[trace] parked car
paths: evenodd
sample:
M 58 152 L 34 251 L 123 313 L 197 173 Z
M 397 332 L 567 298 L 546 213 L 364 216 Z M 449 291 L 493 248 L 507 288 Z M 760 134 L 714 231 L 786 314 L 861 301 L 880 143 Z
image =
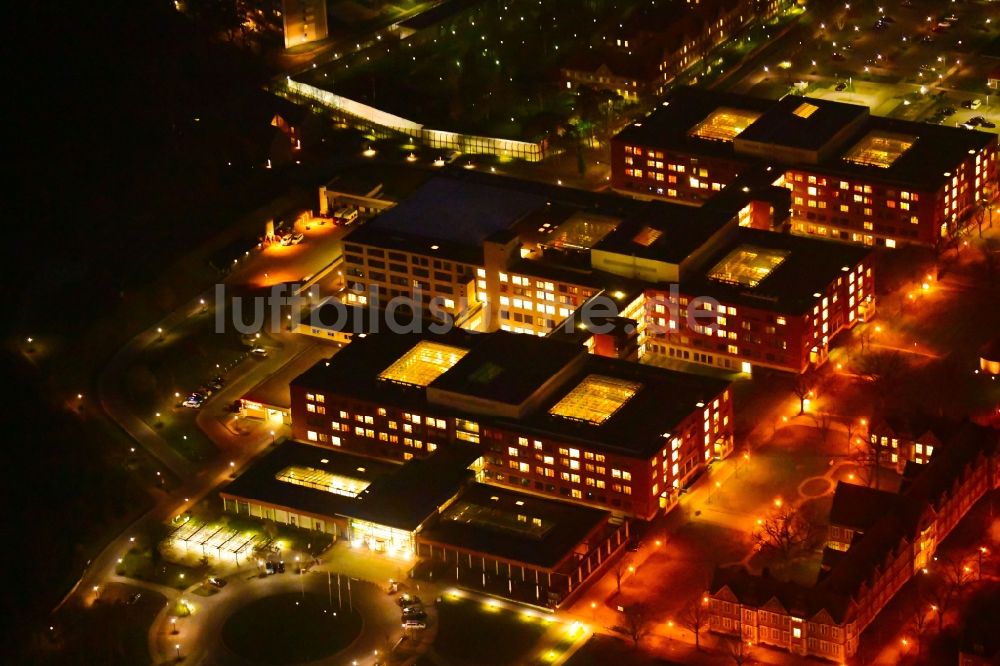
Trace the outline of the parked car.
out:
M 142 595 L 140 592 L 135 592 L 130 594 L 126 601 L 127 605 L 133 605 L 137 603 L 140 599 Z
M 426 629 L 427 626 L 425 621 L 421 620 L 407 620 L 402 623 L 402 627 L 405 629 L 416 630 L 421 630 Z
M 404 609 L 402 612 L 402 616 L 403 620 L 411 619 L 422 620 L 426 619 L 427 613 L 421 605 L 420 607 L 415 607 Z
M 846 90 L 847 86 L 846 82 L 840 81 L 835 87 L 835 91 L 840 92 Z
M 295 232 L 291 234 L 290 233 L 288 245 L 296 245 L 301 243 L 304 239 L 304 235 L 300 232 Z
M 979 123 L 981 127 L 985 128 L 992 129 L 996 128 L 996 123 L 986 119 L 982 119 Z
M 208 578 L 208 583 L 213 586 L 221 589 L 221 588 L 225 587 L 228 581 L 224 579 L 212 576 L 214 577 Z

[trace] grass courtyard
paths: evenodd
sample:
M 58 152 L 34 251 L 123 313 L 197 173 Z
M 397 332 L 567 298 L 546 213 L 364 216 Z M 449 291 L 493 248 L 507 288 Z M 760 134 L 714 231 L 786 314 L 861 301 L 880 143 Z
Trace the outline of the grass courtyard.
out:
M 331 655 L 349 646 L 360 634 L 364 623 L 358 612 L 334 611 L 329 609 L 327 599 L 321 595 L 311 594 L 288 593 L 258 599 L 238 610 L 227 620 L 222 629 L 222 639 L 228 648 L 240 656 L 257 663 L 280 665 L 314 661 Z

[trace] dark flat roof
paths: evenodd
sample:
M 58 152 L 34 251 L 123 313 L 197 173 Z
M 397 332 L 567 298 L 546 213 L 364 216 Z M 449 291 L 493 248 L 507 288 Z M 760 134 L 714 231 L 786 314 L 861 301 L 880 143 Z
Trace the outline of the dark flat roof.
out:
M 730 382 L 707 376 L 686 373 L 629 361 L 588 354 L 582 367 L 539 409 L 516 423 L 523 431 L 554 435 L 566 441 L 595 444 L 606 450 L 637 457 L 650 457 L 664 446 L 664 433 L 677 434 L 676 427 L 693 412 L 699 411 L 698 402 L 708 404 L 730 386 Z M 566 418 L 548 413 L 551 409 L 589 375 L 604 376 L 636 383 L 641 385 L 634 395 L 606 420 L 600 424 Z
M 479 336 L 471 350 L 454 366 L 431 383 L 432 388 L 514 405 L 520 405 L 562 368 L 587 351 L 581 346 L 529 335 L 498 331 L 491 334 Z
M 696 274 L 681 278 L 681 289 L 687 293 L 714 297 L 724 303 L 735 303 L 757 308 L 774 310 L 791 314 L 800 314 L 811 310 L 817 300 L 813 293 L 824 293 L 832 281 L 844 274 L 843 267 L 853 268 L 872 252 L 869 248 L 743 227 L 739 227 L 733 239 L 717 252 L 707 257 Z M 755 287 L 730 284 L 708 278 L 708 272 L 729 253 L 743 244 L 790 251 L 784 261 Z
M 287 441 L 257 460 L 239 477 L 220 491 L 224 494 L 259 501 L 323 516 L 352 518 L 413 532 L 474 477 L 468 468 L 481 454 L 474 446 L 458 444 L 440 449 L 426 458 L 411 460 L 401 465 L 295 441 Z M 291 466 L 306 467 L 367 481 L 370 485 L 355 498 L 278 480 L 275 475 Z
M 772 104 L 770 108 L 758 119 L 738 135 L 737 139 L 743 141 L 753 141 L 806 150 L 818 150 L 824 146 L 847 125 L 870 114 L 868 107 L 819 99 L 789 95 Z M 803 107 L 811 107 L 815 109 L 812 113 L 799 115 L 794 112 Z
M 770 142 L 780 145 L 814 149 L 830 138 L 840 127 L 868 111 L 866 107 L 797 96 L 787 96 L 777 101 L 745 95 L 684 87 L 677 89 L 667 102 L 648 116 L 626 128 L 616 136 L 616 141 L 633 145 L 743 161 L 749 166 L 769 161 L 736 152 L 732 142 L 716 141 L 688 135 L 691 129 L 721 106 L 758 112 L 763 115 L 739 135 L 737 139 Z M 936 189 L 951 177 L 943 175 L 957 166 L 970 150 L 977 151 L 997 141 L 996 135 L 991 133 L 867 115 L 866 120 L 847 138 L 834 155 L 816 164 L 801 165 L 807 170 L 832 176 L 861 178 L 893 186 Z M 917 141 L 888 168 L 861 165 L 845 161 L 843 156 L 872 130 L 915 136 Z M 815 105 L 818 110 L 808 119 L 799 118 L 791 112 L 804 102 Z
M 416 458 L 407 462 L 390 474 L 377 479 L 359 495 L 357 504 L 349 508 L 349 517 L 412 532 L 436 513 L 439 508 L 450 500 L 463 486 L 474 478 L 474 473 L 468 469 L 482 453 L 475 447 L 457 443 L 450 446 L 440 448 L 425 458 Z
M 610 514 L 604 511 L 556 500 L 545 499 L 483 484 L 474 484 L 465 489 L 434 523 L 422 530 L 418 538 L 544 568 L 554 568 L 569 554 L 596 528 L 605 523 Z M 504 528 L 505 518 L 517 521 L 518 514 L 526 517 L 525 527 L 530 526 L 532 518 L 540 518 L 547 529 L 538 531 L 544 534 L 531 535 L 527 529 L 523 532 Z M 490 520 L 491 514 L 496 520 Z
M 473 334 L 457 331 L 444 336 L 379 334 L 355 339 L 328 362 L 320 363 L 298 377 L 294 383 L 305 388 L 380 404 L 416 410 L 428 410 L 439 416 L 449 415 L 541 435 L 584 443 L 625 455 L 649 456 L 663 446 L 662 433 L 671 431 L 696 408 L 696 402 L 712 400 L 730 386 L 728 381 L 587 354 L 582 346 L 556 339 L 511 333 Z M 581 354 L 581 363 L 534 413 L 517 420 L 486 416 L 429 403 L 425 388 L 378 380 L 378 375 L 423 338 L 471 349 L 452 371 L 470 358 L 479 364 L 468 364 L 455 381 L 445 380 L 451 372 L 446 372 L 430 385 L 460 391 L 467 388 L 486 398 L 513 400 Z M 612 416 L 600 425 L 549 415 L 548 410 L 590 373 L 641 383 L 643 387 Z M 489 363 L 494 363 L 502 369 L 515 365 L 510 381 L 512 388 L 498 385 L 497 392 L 473 386 L 469 375 Z
M 221 493 L 259 501 L 319 515 L 332 517 L 347 515 L 358 503 L 357 499 L 283 481 L 277 480 L 276 475 L 287 467 L 296 466 L 307 467 L 372 482 L 378 478 L 390 474 L 401 466 L 395 463 L 380 461 L 294 441 L 286 441 L 258 459 L 236 479 L 221 489 Z
M 396 206 L 380 214 L 361 228 L 371 233 L 386 234 L 401 233 L 432 241 L 445 240 L 457 243 L 478 246 L 493 233 L 507 229 L 519 219 L 545 202 L 544 198 L 533 194 L 484 184 L 467 182 L 445 177 L 433 177 L 419 187 Z
M 597 243 L 593 249 L 631 256 L 642 257 L 678 264 L 703 245 L 707 240 L 735 217 L 736 211 L 729 211 L 720 207 L 706 208 L 659 202 L 650 202 L 649 208 L 627 218 L 614 230 Z M 659 238 L 648 245 L 637 242 L 636 237 L 647 227 L 660 232 Z

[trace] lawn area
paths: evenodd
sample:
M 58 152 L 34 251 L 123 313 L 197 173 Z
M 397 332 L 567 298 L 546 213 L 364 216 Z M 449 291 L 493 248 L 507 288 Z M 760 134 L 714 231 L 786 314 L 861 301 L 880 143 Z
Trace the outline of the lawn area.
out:
M 255 662 L 275 665 L 301 663 L 324 658 L 349 646 L 361 632 L 364 622 L 357 612 L 333 612 L 328 609 L 327 599 L 321 595 L 289 593 L 259 599 L 236 611 L 226 622 L 222 630 L 222 638 L 227 647 L 240 656 Z
M 504 609 L 489 607 L 479 602 L 461 598 L 457 599 L 445 596 L 438 605 L 439 629 L 433 645 L 435 651 L 446 663 L 458 666 L 466 665 L 497 666 L 519 662 L 530 661 L 550 625 L 536 615 L 528 616 Z
M 142 580 L 183 590 L 200 579 L 203 575 L 203 570 L 168 561 L 161 557 L 158 561 L 154 563 L 149 550 L 132 548 L 121 558 L 121 562 L 116 567 L 116 574 L 138 580 Z
M 633 647 L 630 642 L 613 636 L 601 635 L 595 635 L 566 662 L 566 666 L 606 666 L 610 664 L 627 664 L 631 666 L 650 666 L 674 663 L 655 658 L 640 650 Z

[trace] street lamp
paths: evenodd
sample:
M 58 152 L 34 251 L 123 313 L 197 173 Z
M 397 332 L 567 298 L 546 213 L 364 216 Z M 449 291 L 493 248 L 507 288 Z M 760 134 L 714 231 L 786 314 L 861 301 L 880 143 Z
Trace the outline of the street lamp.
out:
M 177 621 L 176 618 L 172 618 L 171 621 L 172 625 L 172 629 L 171 633 L 175 635 L 179 633 L 176 625 Z
M 178 660 L 181 658 L 181 654 L 180 650 L 181 648 L 180 644 L 175 644 L 176 656 Z

